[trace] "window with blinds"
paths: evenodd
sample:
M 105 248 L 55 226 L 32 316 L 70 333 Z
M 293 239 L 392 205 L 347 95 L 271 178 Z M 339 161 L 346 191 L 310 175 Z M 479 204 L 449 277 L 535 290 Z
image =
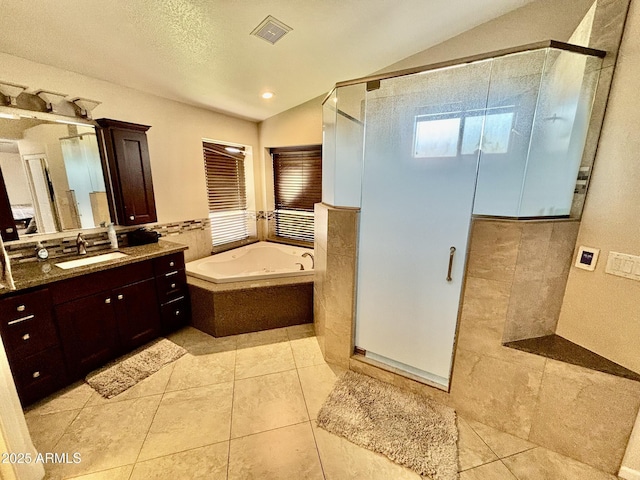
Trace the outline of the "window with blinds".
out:
M 321 201 L 322 169 L 322 151 L 320 145 L 305 147 L 277 148 L 271 150 L 273 162 L 275 203 L 274 220 L 274 233 L 276 237 L 312 243 L 314 239 L 314 204 Z
M 243 240 L 249 237 L 248 225 L 244 157 L 244 147 L 231 147 L 207 142 L 203 142 L 203 149 L 208 196 L 209 216 L 211 224 L 211 230 L 214 247 Z

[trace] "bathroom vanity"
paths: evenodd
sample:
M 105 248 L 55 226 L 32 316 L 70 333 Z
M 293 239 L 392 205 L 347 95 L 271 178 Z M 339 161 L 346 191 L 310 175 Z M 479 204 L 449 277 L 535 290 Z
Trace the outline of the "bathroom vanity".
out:
M 0 330 L 16 385 L 23 406 L 31 403 L 84 376 L 107 362 L 189 322 L 190 308 L 184 265 L 184 246 L 161 242 L 157 244 L 120 248 L 125 257 L 85 266 L 64 270 L 56 266 L 55 262 L 18 264 L 14 269 L 17 292 L 0 292 Z

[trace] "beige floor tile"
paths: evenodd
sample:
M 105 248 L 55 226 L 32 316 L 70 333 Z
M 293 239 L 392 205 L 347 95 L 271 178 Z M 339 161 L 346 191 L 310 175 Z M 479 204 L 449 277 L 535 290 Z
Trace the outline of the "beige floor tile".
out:
M 458 417 L 458 426 L 459 438 L 458 442 L 459 454 L 459 470 L 461 471 L 476 467 L 488 463 L 490 463 L 498 459 L 497 457 L 487 445 L 475 432 L 464 419 Z
M 189 347 L 200 342 L 215 338 L 195 328 L 191 327 L 186 327 L 179 330 L 168 335 L 167 338 L 173 342 L 185 348 Z
M 309 420 L 297 372 L 293 370 L 236 381 L 233 402 L 233 411 L 231 433 L 231 438 L 236 438 L 303 422 Z
M 296 367 L 290 343 L 288 341 L 281 343 L 260 345 L 238 349 L 236 355 L 235 378 L 241 379 L 263 375 L 295 369 Z
M 315 419 L 319 410 L 332 390 L 338 377 L 344 372 L 344 369 L 326 364 L 307 367 L 299 368 L 298 373 L 304 397 L 310 418 Z
M 490 463 L 468 470 L 461 472 L 460 476 L 460 480 L 518 480 L 500 460 Z M 551 480 L 558 480 L 556 479 L 548 479 Z
M 233 382 L 225 383 L 196 388 L 165 393 L 163 397 L 139 456 L 138 461 L 142 461 L 228 440 L 231 415 L 231 407 L 233 392 Z
M 156 395 L 164 393 L 170 377 L 174 368 L 175 362 L 168 365 L 141 381 L 139 383 L 110 399 L 105 398 L 97 392 L 94 391 L 86 405 L 89 406 L 101 405 L 148 396 Z
M 236 351 L 229 351 L 196 356 L 188 353 L 176 361 L 172 374 L 167 386 L 166 391 L 172 391 L 221 383 L 230 382 L 234 380 L 234 374 Z
M 237 343 L 237 349 L 241 349 L 263 345 L 287 342 L 289 339 L 287 332 L 287 327 L 243 334 L 235 336 Z
M 332 434 L 316 426 L 312 420 L 313 429 L 326 480 L 359 480 L 363 479 L 372 480 L 420 480 L 420 475 L 413 471 L 396 464 L 384 456 L 356 445 L 341 437 Z
M 69 386 L 32 405 L 25 410 L 26 416 L 34 415 L 38 415 L 77 409 L 84 407 L 91 396 L 93 395 L 94 391 L 89 385 L 83 382 L 77 382 Z
M 77 477 L 70 477 L 74 480 L 129 480 L 130 475 L 134 465 L 128 465 L 126 466 L 118 467 L 116 468 Z
M 502 458 L 523 452 L 537 446 L 532 443 L 476 421 L 468 420 L 468 424 L 499 458 Z
M 219 443 L 137 463 L 129 480 L 174 480 L 178 479 L 201 480 L 227 480 L 227 464 L 229 448 L 229 441 Z
M 162 397 L 158 395 L 119 402 L 111 404 L 84 408 L 70 426 L 57 444 L 54 451 L 58 453 L 66 453 L 71 456 L 76 452 L 81 455 L 81 462 L 77 464 L 58 464 L 44 466 L 51 475 L 63 476 L 84 475 L 134 463 L 140 450 L 161 398 Z
M 312 337 L 316 335 L 314 325 L 313 323 L 304 323 L 306 324 L 297 325 L 286 328 L 289 340 L 294 340 L 304 338 Z
M 81 411 L 79 410 L 69 410 L 41 415 L 34 415 L 26 417 L 27 426 L 32 440 L 36 449 L 41 453 L 52 452 L 55 446 L 69 426 Z
M 185 349 L 191 354 L 195 356 L 204 355 L 208 355 L 216 353 L 231 352 L 236 350 L 237 339 L 233 336 L 217 338 L 208 336 L 208 338 L 186 346 Z
M 549 479 L 556 480 L 616 480 L 618 477 L 599 471 L 594 468 L 541 447 L 538 447 L 531 450 L 503 459 L 504 464 L 517 476 L 518 480 L 545 480 Z
M 314 480 L 323 480 L 323 475 L 310 424 L 307 422 L 240 438 L 231 440 L 229 459 L 229 480 L 291 480 L 295 479 Z
M 297 368 L 305 367 L 315 365 L 320 365 L 325 363 L 324 359 L 317 340 L 315 336 L 311 337 L 301 338 L 289 341 L 290 343 L 295 362 Z

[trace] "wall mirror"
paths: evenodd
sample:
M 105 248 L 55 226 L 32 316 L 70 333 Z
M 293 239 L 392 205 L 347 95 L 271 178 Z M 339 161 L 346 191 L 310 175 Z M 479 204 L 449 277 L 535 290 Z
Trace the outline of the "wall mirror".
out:
M 52 115 L 41 115 L 35 114 L 28 117 L 0 114 L 0 198 L 0 208 L 6 216 L 12 216 L 15 230 L 11 232 L 11 226 L 1 229 L 4 241 L 28 238 L 35 235 L 106 226 L 111 220 L 104 177 L 95 129 L 92 124 L 51 119 Z

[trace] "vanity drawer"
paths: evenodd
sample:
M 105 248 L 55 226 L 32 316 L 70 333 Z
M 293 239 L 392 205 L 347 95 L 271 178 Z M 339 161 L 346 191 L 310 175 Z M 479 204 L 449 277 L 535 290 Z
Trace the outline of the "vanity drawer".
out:
M 159 300 L 161 304 L 178 297 L 184 295 L 187 289 L 185 269 L 168 272 L 156 278 Z
M 47 289 L 19 295 L 0 301 L 0 330 L 9 357 L 15 361 L 20 362 L 24 358 L 47 348 L 58 344 L 58 339 L 51 313 L 51 299 Z
M 188 296 L 184 295 L 162 305 L 161 310 L 162 328 L 165 333 L 178 329 L 188 324 L 190 319 L 190 304 Z
M 21 360 L 20 365 L 13 373 L 15 383 L 23 406 L 27 405 L 38 399 L 42 398 L 62 387 L 66 382 L 66 374 L 62 354 L 60 348 L 56 346 Z
M 19 323 L 14 323 L 3 321 L 2 336 L 9 357 L 12 361 L 21 362 L 24 357 L 35 354 L 47 348 L 58 344 L 58 337 L 50 312 L 46 312 L 46 314 L 32 314 L 14 321 Z
M 19 323 L 28 317 L 35 318 L 40 318 L 46 316 L 50 318 L 51 306 L 51 296 L 47 288 L 27 293 L 21 294 L 0 300 L 0 312 L 1 324 L 0 328 L 4 329 L 5 327 Z
M 158 277 L 170 272 L 186 268 L 185 267 L 184 256 L 183 252 L 178 252 L 176 253 L 160 257 L 153 260 L 154 266 L 155 275 Z

